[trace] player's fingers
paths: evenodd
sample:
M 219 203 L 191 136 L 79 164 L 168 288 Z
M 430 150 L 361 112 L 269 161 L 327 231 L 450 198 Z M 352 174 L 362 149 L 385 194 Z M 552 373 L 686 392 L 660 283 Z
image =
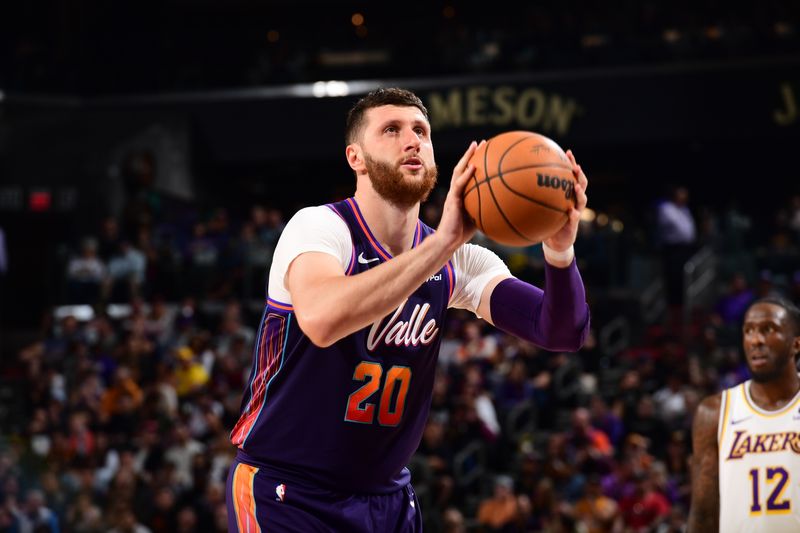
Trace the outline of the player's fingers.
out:
M 475 166 L 468 163 L 466 167 L 463 172 L 459 174 L 456 178 L 452 180 L 451 185 L 451 191 L 458 196 L 462 195 L 468 181 L 473 175 L 475 171 Z
M 574 192 L 576 200 L 575 204 L 577 209 L 582 210 L 585 208 L 588 202 L 588 197 L 583 186 L 576 184 L 574 188 Z
M 573 152 L 569 149 L 568 156 L 572 165 L 573 174 L 579 183 L 586 189 L 588 183 L 588 179 L 582 169 L 581 165 L 576 162 Z
M 581 166 L 577 164 L 577 169 L 578 171 L 577 176 L 578 182 L 583 188 L 585 191 L 588 187 L 588 178 L 584 172 L 583 171 Z
M 476 141 L 472 141 L 466 151 L 456 165 L 454 169 L 454 175 L 463 173 L 466 168 L 470 158 L 471 158 L 477 148 L 477 144 Z
M 571 163 L 574 169 L 577 165 L 578 167 L 576 160 L 574 156 L 574 154 L 571 149 L 566 150 L 566 154 Z

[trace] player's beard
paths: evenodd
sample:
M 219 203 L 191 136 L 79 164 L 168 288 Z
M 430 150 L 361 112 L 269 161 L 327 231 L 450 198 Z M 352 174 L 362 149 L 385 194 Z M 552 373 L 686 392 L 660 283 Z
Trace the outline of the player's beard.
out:
M 438 171 L 436 167 L 423 166 L 421 179 L 408 177 L 397 167 L 383 161 L 378 161 L 365 154 L 365 164 L 372 186 L 379 195 L 390 203 L 399 207 L 408 208 L 426 199 L 436 184 Z
M 765 368 L 754 370 L 751 366 L 749 360 L 746 360 L 747 366 L 753 380 L 759 383 L 767 383 L 778 380 L 780 378 L 786 373 L 786 369 L 789 364 L 789 360 L 795 362 L 795 355 L 789 352 L 786 356 L 775 356 Z

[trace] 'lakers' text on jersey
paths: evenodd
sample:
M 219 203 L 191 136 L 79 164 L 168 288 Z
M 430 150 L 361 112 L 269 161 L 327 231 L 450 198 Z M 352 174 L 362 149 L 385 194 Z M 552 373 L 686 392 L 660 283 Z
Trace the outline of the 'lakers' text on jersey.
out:
M 390 315 L 326 348 L 315 346 L 298 326 L 291 304 L 269 298 L 261 322 L 249 387 L 243 399 L 241 416 L 231 435 L 233 443 L 240 448 L 240 457 L 250 464 L 263 466 L 289 480 L 294 478 L 345 491 L 380 493 L 396 490 L 409 482 L 409 474 L 405 466 L 418 446 L 428 415 L 444 316 L 455 285 L 455 270 L 449 262 L 425 282 Z M 353 244 L 346 275 L 353 275 L 379 265 L 392 257 L 375 238 L 364 220 L 354 198 L 327 206 L 347 223 Z M 416 246 L 432 233 L 432 229 L 418 221 L 412 245 Z
M 800 393 L 783 408 L 777 411 L 765 411 L 757 406 L 750 395 L 750 380 L 740 385 L 723 391 L 718 432 L 719 455 L 720 517 L 720 532 L 764 532 L 775 533 L 800 531 Z

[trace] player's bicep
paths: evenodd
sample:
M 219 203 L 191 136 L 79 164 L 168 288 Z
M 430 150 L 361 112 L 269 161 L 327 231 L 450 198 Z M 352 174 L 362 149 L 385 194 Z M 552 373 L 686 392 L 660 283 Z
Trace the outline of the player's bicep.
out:
M 285 276 L 285 285 L 290 293 L 293 306 L 299 319 L 308 310 L 312 310 L 319 301 L 319 291 L 321 286 L 340 277 L 344 278 L 345 274 L 338 258 L 323 252 L 307 252 L 299 255 L 290 263 Z
M 693 424 L 692 487 L 692 494 L 689 525 L 689 532 L 717 531 L 718 527 L 719 513 L 719 483 L 718 438 L 717 433 L 718 429 L 720 408 L 720 394 L 706 399 L 698 406 Z
M 491 297 L 494 290 L 497 285 L 504 280 L 513 277 L 509 274 L 500 274 L 490 280 L 485 287 L 481 295 L 480 301 L 476 314 L 490 323 L 494 325 L 491 315 Z

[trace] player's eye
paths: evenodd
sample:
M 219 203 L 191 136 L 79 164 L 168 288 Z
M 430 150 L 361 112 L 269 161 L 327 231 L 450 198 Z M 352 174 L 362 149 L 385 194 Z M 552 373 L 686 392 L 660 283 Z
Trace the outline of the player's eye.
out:
M 414 129 L 415 133 L 420 136 L 424 136 L 428 134 L 427 133 L 425 129 L 421 127 L 418 127 Z
M 385 128 L 384 132 L 387 133 L 395 133 L 399 130 L 394 126 L 389 126 Z

